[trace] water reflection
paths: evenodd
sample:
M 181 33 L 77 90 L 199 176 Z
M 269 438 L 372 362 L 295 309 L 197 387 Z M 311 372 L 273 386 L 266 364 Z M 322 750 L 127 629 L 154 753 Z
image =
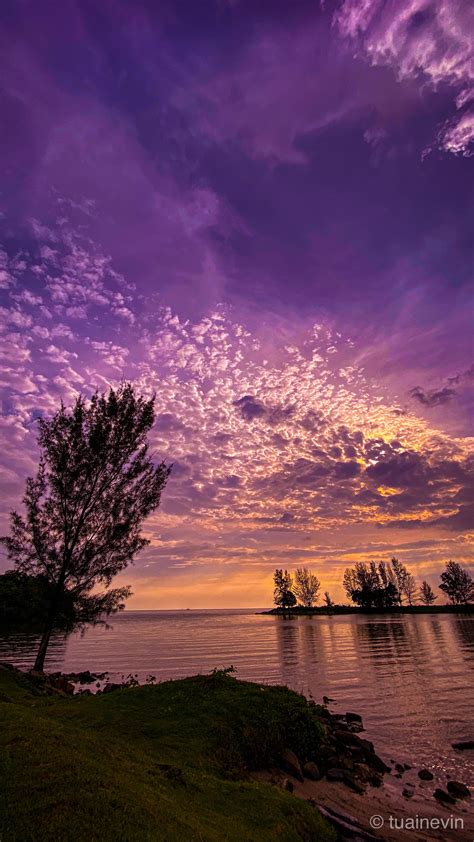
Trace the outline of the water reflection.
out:
M 343 712 L 350 709 L 362 713 L 369 737 L 377 743 L 380 754 L 416 765 L 437 766 L 467 782 L 474 783 L 474 758 L 453 751 L 450 743 L 472 736 L 473 685 L 468 679 L 474 664 L 474 617 L 445 615 L 379 616 L 329 616 L 288 618 L 256 614 L 252 611 L 127 612 L 113 619 L 111 628 L 97 627 L 88 629 L 85 634 L 55 635 L 47 660 L 47 669 L 110 671 L 112 678 L 134 672 L 143 680 L 150 673 L 162 680 L 234 665 L 242 679 L 286 684 L 321 701 L 323 694 L 335 699 L 334 709 Z M 0 640 L 0 660 L 7 659 L 26 669 L 32 665 L 38 640 L 32 635 L 14 635 Z
M 473 620 L 467 617 L 454 617 L 454 628 L 459 638 L 461 645 L 461 651 L 467 665 L 474 669 L 474 624 Z
M 16 634 L 7 635 L 0 637 L 0 660 L 11 662 L 21 669 L 31 669 L 34 661 L 34 657 L 40 641 L 40 636 L 26 633 L 14 633 Z M 51 636 L 49 656 L 49 660 L 55 663 L 63 663 L 65 659 L 68 635 L 60 633 Z

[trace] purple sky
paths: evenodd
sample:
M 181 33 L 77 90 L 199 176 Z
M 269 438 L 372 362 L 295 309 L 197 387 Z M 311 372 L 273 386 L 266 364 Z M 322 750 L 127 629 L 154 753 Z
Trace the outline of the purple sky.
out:
M 157 396 L 156 449 L 176 465 L 160 511 L 146 526 L 153 543 L 123 579 L 134 586 L 133 607 L 263 605 L 270 600 L 273 567 L 309 565 L 337 597 L 344 568 L 356 559 L 388 559 L 394 552 L 434 584 L 441 564 L 452 557 L 468 563 L 472 508 L 472 338 L 474 75 L 472 40 L 474 9 L 470 0 L 346 0 L 335 2 L 222 0 L 158 2 L 4 0 L 0 14 L 1 179 L 0 214 L 2 531 L 6 530 L 8 509 L 20 503 L 25 477 L 36 469 L 35 418 L 77 395 L 129 378 Z

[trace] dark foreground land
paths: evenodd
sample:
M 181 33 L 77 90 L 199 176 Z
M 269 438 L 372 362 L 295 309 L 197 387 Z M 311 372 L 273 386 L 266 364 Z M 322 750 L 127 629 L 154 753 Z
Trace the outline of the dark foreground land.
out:
M 104 683 L 106 675 L 25 673 L 0 663 L 0 839 L 4 842 L 85 842 L 117 840 L 155 840 L 159 842 L 273 842 L 355 842 L 398 842 L 406 836 L 383 829 L 377 837 L 370 829 L 370 816 L 394 814 L 413 820 L 419 813 L 436 821 L 453 815 L 462 824 L 455 837 L 460 842 L 472 838 L 469 789 L 461 782 L 434 780 L 434 774 L 392 761 L 389 769 L 364 737 L 362 720 L 356 713 L 334 714 L 286 688 L 237 681 L 226 670 L 156 685 L 135 686 Z M 430 832 L 428 838 L 445 842 L 453 837 L 445 832 Z M 473 741 L 453 746 L 453 750 L 473 750 Z M 98 678 L 101 689 L 94 695 L 86 685 L 95 687 Z
M 295 606 L 291 608 L 275 608 L 261 613 L 266 614 L 287 615 L 332 615 L 336 614 L 367 615 L 388 615 L 411 614 L 437 614 L 441 613 L 458 614 L 474 614 L 474 604 L 466 604 L 458 605 L 449 604 L 445 605 L 433 606 L 415 605 L 405 605 L 387 608 L 363 608 L 355 606 L 345 605 L 335 605 L 329 608 L 325 606 L 317 606 L 309 608 L 301 606 Z
M 313 840 L 332 842 L 336 836 L 314 807 L 276 786 L 250 778 L 249 771 L 271 767 L 288 745 L 305 758 L 318 755 L 323 734 L 313 710 L 303 698 L 283 688 L 273 688 L 240 682 L 221 673 L 149 686 L 126 688 L 98 695 L 66 695 L 20 673 L 0 667 L 0 837 L 3 842 L 109 840 L 159 840 L 163 842 L 242 840 Z

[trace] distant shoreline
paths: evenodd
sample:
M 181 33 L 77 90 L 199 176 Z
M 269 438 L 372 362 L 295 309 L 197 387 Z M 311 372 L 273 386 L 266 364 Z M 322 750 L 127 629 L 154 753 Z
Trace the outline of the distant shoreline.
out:
M 296 615 L 321 615 L 325 616 L 338 615 L 387 615 L 410 614 L 432 614 L 447 613 L 474 614 L 474 603 L 461 605 L 452 605 L 426 606 L 422 605 L 391 607 L 392 608 L 365 608 L 340 605 L 336 605 L 331 608 L 325 606 L 309 608 L 301 606 L 296 606 L 288 609 L 280 608 L 274 608 L 267 611 L 257 612 L 261 614 L 291 616 Z

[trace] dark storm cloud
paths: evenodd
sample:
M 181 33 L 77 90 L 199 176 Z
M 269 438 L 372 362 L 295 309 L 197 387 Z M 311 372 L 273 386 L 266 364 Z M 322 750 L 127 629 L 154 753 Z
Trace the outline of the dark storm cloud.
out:
M 245 420 L 252 421 L 256 418 L 259 418 L 267 414 L 267 410 L 260 402 L 250 395 L 247 395 L 233 402 L 235 407 L 236 406 Z
M 451 400 L 456 394 L 456 390 L 451 388 L 445 387 L 441 389 L 428 392 L 424 391 L 421 387 L 417 386 L 410 391 L 410 395 L 417 400 L 423 405 L 429 407 L 442 405 Z

